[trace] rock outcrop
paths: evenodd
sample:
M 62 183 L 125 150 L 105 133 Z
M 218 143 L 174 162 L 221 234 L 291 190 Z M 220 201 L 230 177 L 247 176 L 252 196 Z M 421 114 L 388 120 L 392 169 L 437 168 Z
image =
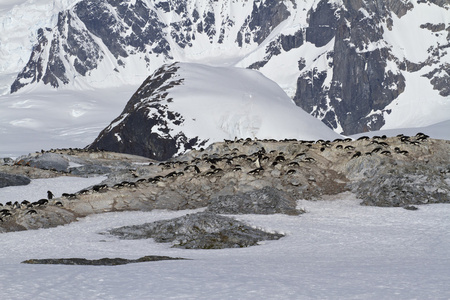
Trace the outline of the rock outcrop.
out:
M 0 188 L 2 188 L 10 186 L 15 186 L 26 185 L 30 183 L 31 181 L 28 177 L 20 175 L 9 174 L 0 172 Z
M 133 263 L 140 263 L 153 261 L 172 260 L 183 260 L 183 258 L 174 258 L 166 256 L 158 256 L 153 255 L 149 256 L 145 256 L 137 259 L 111 258 L 92 259 L 76 258 L 63 258 L 57 259 L 53 258 L 47 259 L 31 259 L 21 262 L 27 264 L 46 264 L 69 265 L 81 265 L 104 266 L 112 266 L 128 264 Z
M 265 240 L 277 240 L 284 236 L 278 233 L 270 233 L 255 229 L 241 222 L 228 217 L 221 216 L 210 212 L 203 212 L 201 213 L 191 214 L 175 219 L 159 221 L 151 223 L 139 225 L 122 227 L 110 230 L 109 233 L 124 239 L 145 239 L 152 238 L 157 242 L 173 242 L 173 247 L 187 249 L 210 249 L 239 248 L 257 245 L 258 242 Z
M 138 157 L 106 152 L 96 152 L 81 150 L 70 155 L 62 151 L 60 155 L 81 158 L 94 164 L 112 166 L 125 165 L 130 168 L 108 168 L 112 171 L 104 183 L 46 202 L 37 202 L 28 206 L 11 204 L 2 206 L 0 228 L 2 232 L 55 226 L 71 222 L 77 218 L 98 213 L 119 211 L 165 209 L 176 210 L 204 208 L 211 212 L 236 214 L 243 213 L 282 213 L 294 216 L 303 212 L 295 208 L 295 199 L 319 200 L 325 196 L 337 195 L 343 192 L 351 191 L 361 199 L 363 205 L 394 206 L 408 206 L 429 203 L 450 203 L 450 141 L 432 139 L 422 134 L 411 136 L 361 138 L 357 140 L 339 139 L 333 141 L 261 140 L 239 140 L 216 143 L 204 150 L 194 150 L 174 159 L 164 162 L 158 162 Z M 20 168 L 26 172 L 33 168 L 26 166 L 26 158 L 22 166 L 2 166 L 16 171 Z

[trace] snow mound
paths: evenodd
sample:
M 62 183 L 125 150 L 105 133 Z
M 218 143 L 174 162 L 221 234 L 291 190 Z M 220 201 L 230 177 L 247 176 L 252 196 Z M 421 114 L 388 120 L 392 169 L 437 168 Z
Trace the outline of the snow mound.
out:
M 279 86 L 257 71 L 230 67 L 215 67 L 190 63 L 176 63 L 163 66 L 147 79 L 129 101 L 121 115 L 102 131 L 90 148 L 134 154 L 162 160 L 181 154 L 190 149 L 204 147 L 219 141 L 244 138 L 259 139 L 299 139 L 303 140 L 332 139 L 342 137 L 295 105 Z

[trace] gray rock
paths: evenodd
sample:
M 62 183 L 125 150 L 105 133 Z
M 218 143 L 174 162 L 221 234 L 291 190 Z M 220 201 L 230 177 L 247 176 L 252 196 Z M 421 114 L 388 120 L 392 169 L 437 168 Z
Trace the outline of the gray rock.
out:
M 281 213 L 291 215 L 297 215 L 302 213 L 296 209 L 296 202 L 284 192 L 271 187 L 265 187 L 262 189 L 244 193 L 240 193 L 233 195 L 225 195 L 214 198 L 209 201 L 207 210 L 215 213 L 224 214 L 270 214 Z
M 68 159 L 59 154 L 46 152 L 44 153 L 32 156 L 28 156 L 20 157 L 19 160 L 26 160 L 28 165 L 31 167 L 43 169 L 54 170 L 61 172 L 68 172 L 69 164 Z
M 0 158 L 0 165 L 10 165 L 10 166 L 14 164 L 14 160 L 11 158 L 8 157 L 4 158 Z
M 369 179 L 358 181 L 353 183 L 354 189 L 359 198 L 363 199 L 361 205 L 368 205 L 388 207 L 402 207 L 411 205 L 415 205 L 437 203 L 450 203 L 450 185 L 449 187 L 450 177 L 445 173 L 441 173 L 438 168 L 432 168 L 425 164 L 416 163 L 414 166 L 398 166 L 395 168 L 390 167 L 378 170 L 378 173 Z
M 0 188 L 11 186 L 13 186 L 28 185 L 31 181 L 28 177 L 21 175 L 17 175 L 4 173 L 0 172 Z
M 213 249 L 236 248 L 252 246 L 263 240 L 273 240 L 280 239 L 284 235 L 277 233 L 268 233 L 261 230 L 255 229 L 241 222 L 234 219 L 222 216 L 209 212 L 201 212 L 203 213 L 190 214 L 176 219 L 160 221 L 134 226 L 128 226 L 110 230 L 109 233 L 117 236 L 123 239 L 142 239 L 153 238 L 157 242 L 174 242 L 173 247 L 189 249 Z

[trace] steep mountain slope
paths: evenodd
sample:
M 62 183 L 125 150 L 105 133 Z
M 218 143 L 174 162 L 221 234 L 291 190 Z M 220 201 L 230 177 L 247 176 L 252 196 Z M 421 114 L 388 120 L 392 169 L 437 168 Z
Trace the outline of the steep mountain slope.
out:
M 161 160 L 165 160 L 190 149 L 204 147 L 214 142 L 244 138 L 275 139 L 293 138 L 306 140 L 327 139 L 334 139 L 340 136 L 295 105 L 277 85 L 256 71 L 229 67 L 214 67 L 189 63 L 177 63 L 163 66 L 147 79 L 130 99 L 121 115 L 102 131 L 98 137 L 88 148 L 101 149 L 144 156 Z
M 54 27 L 43 27 L 38 30 L 37 39 L 28 62 L 11 85 L 11 92 L 17 92 L 27 86 L 43 83 L 56 87 L 84 88 L 88 86 L 105 87 L 126 83 L 140 84 L 149 74 L 165 63 L 176 61 L 199 62 L 216 65 L 231 65 L 259 70 L 282 87 L 296 104 L 338 132 L 348 135 L 361 132 L 402 127 L 426 126 L 449 119 L 450 111 L 450 69 L 450 55 L 447 49 L 450 44 L 450 18 L 448 1 L 426 0 L 394 0 L 384 1 L 344 0 L 271 1 L 267 0 L 240 1 L 218 0 L 134 0 L 124 1 L 102 0 L 75 0 L 57 15 Z

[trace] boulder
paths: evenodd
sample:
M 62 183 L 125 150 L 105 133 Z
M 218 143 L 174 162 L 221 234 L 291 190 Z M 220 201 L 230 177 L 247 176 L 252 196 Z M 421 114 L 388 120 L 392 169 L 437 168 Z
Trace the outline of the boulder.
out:
M 28 177 L 21 175 L 9 174 L 0 172 L 0 188 L 11 186 L 15 186 L 28 185 L 31 181 Z

